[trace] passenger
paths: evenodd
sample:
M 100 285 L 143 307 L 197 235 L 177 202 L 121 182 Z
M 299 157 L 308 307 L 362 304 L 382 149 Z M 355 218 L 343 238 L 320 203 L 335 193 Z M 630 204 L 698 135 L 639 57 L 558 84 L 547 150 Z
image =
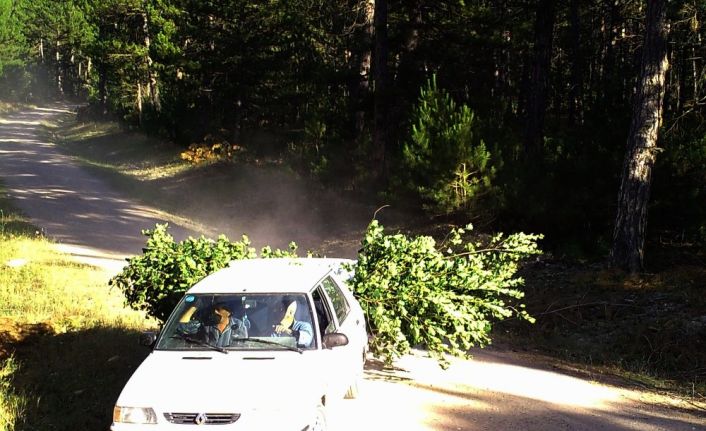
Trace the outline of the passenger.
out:
M 205 318 L 203 322 L 197 319 L 190 320 L 197 309 L 196 305 L 191 307 L 181 316 L 177 329 L 177 332 L 184 335 L 195 335 L 199 340 L 204 341 L 214 346 L 221 347 L 229 347 L 233 338 L 247 338 L 248 334 L 247 325 L 241 320 L 233 316 L 229 307 L 224 304 L 218 304 L 213 307 L 212 312 Z
M 295 315 L 297 310 L 297 301 L 290 297 L 284 297 L 278 305 L 270 316 L 274 316 L 274 321 L 280 320 L 278 323 L 273 325 L 273 336 L 279 337 L 284 336 L 293 336 L 296 340 L 298 347 L 310 347 L 313 339 L 313 331 L 311 323 L 295 319 Z

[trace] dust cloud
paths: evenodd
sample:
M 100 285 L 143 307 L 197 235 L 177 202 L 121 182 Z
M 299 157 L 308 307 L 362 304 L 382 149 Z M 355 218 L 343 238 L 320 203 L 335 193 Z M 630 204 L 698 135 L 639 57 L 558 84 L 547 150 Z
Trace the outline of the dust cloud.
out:
M 260 167 L 238 164 L 224 164 L 209 166 L 183 174 L 178 178 L 164 179 L 159 187 L 175 203 L 181 202 L 177 207 L 183 215 L 202 224 L 208 229 L 206 236 L 214 237 L 222 233 L 232 240 L 238 240 L 244 234 L 248 236 L 254 247 L 259 248 L 268 245 L 274 248 L 287 248 L 290 242 L 296 242 L 300 256 L 310 251 L 331 257 L 355 258 L 365 229 L 372 219 L 377 207 L 352 201 L 331 190 L 327 190 L 314 182 L 300 177 L 280 165 Z

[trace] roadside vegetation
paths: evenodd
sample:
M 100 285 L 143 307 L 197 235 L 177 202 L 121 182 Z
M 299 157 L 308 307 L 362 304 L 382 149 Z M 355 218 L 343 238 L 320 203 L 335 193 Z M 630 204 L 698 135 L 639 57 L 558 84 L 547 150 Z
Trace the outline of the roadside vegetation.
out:
M 148 351 L 137 344 L 137 332 L 154 324 L 141 313 L 125 307 L 121 293 L 108 287 L 106 274 L 99 269 L 74 262 L 71 258 L 56 251 L 52 243 L 40 236 L 37 228 L 30 225 L 6 200 L 4 190 L 0 187 L 0 325 L 0 431 L 47 429 L 106 429 L 110 422 L 113 403 L 127 378 Z
M 551 256 L 544 256 L 523 268 L 520 273 L 527 281 L 524 289 L 527 311 L 537 320 L 531 327 L 512 320 L 501 322 L 494 329 L 493 338 L 495 342 L 518 351 L 559 359 L 556 366 L 592 379 L 616 377 L 618 382 L 643 389 L 664 391 L 686 397 L 706 408 L 706 301 L 702 289 L 706 282 L 705 254 L 692 246 L 663 245 L 654 252 L 664 261 L 654 266 L 655 270 L 634 278 L 611 269 L 602 261 L 579 261 Z
M 16 105 L 7 102 L 1 101 L 0 102 L 0 114 L 5 114 L 14 110 L 15 106 Z

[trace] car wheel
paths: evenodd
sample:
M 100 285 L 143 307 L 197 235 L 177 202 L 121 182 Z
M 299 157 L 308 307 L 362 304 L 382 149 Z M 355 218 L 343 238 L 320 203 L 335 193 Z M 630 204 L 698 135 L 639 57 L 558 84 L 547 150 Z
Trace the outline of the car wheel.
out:
M 316 412 L 316 416 L 314 421 L 309 429 L 311 431 L 325 431 L 329 428 L 327 426 L 325 410 L 323 406 L 319 406 Z

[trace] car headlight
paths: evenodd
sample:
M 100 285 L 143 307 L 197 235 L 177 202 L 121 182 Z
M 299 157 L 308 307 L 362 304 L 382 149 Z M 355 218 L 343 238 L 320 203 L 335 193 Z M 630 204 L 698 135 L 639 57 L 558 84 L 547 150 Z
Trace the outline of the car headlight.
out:
M 156 414 L 152 408 L 114 406 L 113 421 L 117 423 L 146 424 L 157 424 L 157 419 Z

